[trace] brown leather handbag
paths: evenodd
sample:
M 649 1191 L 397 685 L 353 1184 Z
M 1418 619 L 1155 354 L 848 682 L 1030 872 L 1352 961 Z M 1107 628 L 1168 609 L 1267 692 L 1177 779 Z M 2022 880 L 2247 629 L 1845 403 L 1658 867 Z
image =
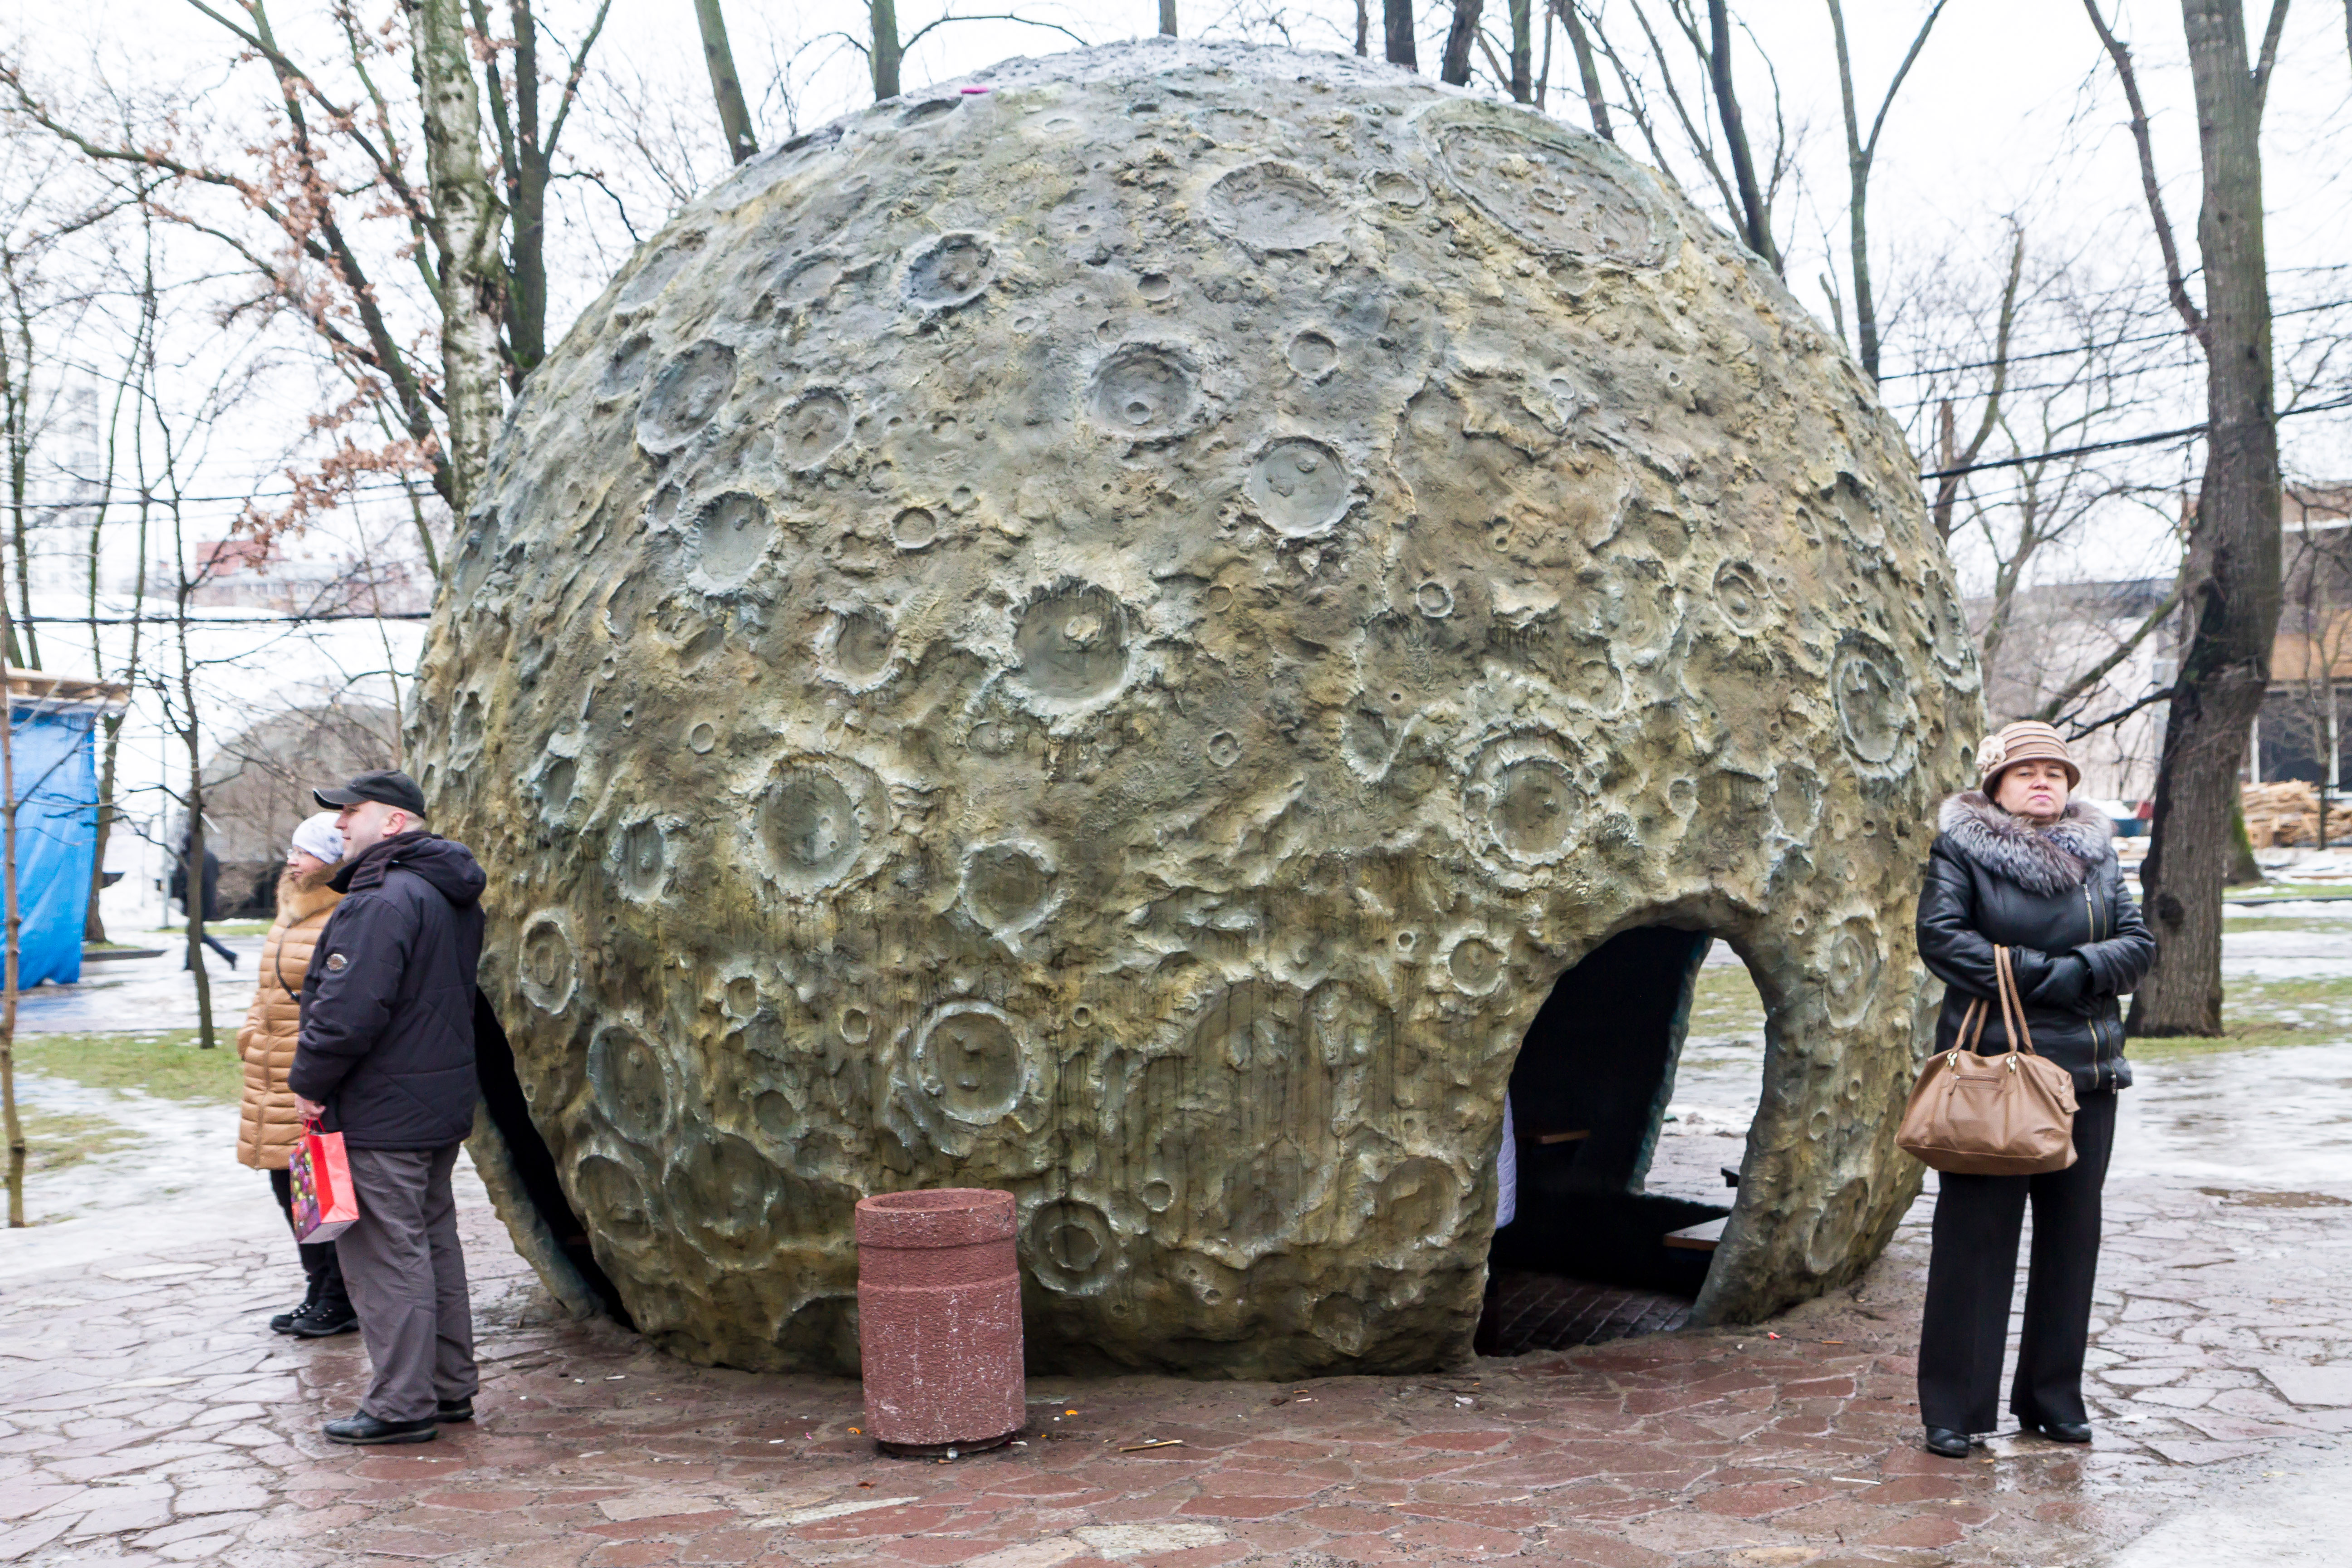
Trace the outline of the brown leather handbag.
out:
M 2071 1073 L 2033 1051 L 2008 947 L 1994 948 L 1998 989 L 2010 1050 L 1994 1056 L 1977 1054 L 1990 1012 L 1983 998 L 1973 1000 L 1963 1018 L 1954 1049 L 1929 1058 L 1913 1090 L 1899 1129 L 1898 1145 L 1933 1169 L 1951 1173 L 2026 1175 L 2065 1169 L 2077 1159 L 2071 1131 L 2077 1102 Z

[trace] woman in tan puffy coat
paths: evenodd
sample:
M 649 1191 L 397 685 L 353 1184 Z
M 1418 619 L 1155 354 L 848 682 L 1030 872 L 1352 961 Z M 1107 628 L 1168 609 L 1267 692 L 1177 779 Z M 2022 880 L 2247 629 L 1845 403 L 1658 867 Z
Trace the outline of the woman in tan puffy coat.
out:
M 287 868 L 278 884 L 277 915 L 260 954 L 254 1000 L 237 1038 L 245 1079 L 238 1150 L 241 1163 L 268 1172 L 275 1197 L 291 1223 L 289 1159 L 303 1127 L 287 1079 L 299 1044 L 300 992 L 316 942 L 341 894 L 328 884 L 343 852 L 333 813 L 319 813 L 297 827 Z M 332 1243 L 297 1244 L 309 1286 L 302 1304 L 270 1320 L 271 1329 L 308 1339 L 351 1331 L 357 1326 Z

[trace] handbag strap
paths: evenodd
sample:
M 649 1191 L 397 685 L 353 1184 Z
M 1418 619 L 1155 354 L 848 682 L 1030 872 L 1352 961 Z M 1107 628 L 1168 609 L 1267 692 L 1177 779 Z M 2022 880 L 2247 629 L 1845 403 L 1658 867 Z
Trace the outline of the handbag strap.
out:
M 1970 999 L 1955 1038 L 1955 1049 L 1974 1052 L 1980 1047 L 1990 1012 L 1987 1002 L 1981 997 Z
M 1997 946 L 1994 952 L 2004 1025 L 2012 1053 L 2021 1048 L 2026 1054 L 2036 1054 L 2025 1019 L 2025 1013 L 2014 973 L 2011 949 Z

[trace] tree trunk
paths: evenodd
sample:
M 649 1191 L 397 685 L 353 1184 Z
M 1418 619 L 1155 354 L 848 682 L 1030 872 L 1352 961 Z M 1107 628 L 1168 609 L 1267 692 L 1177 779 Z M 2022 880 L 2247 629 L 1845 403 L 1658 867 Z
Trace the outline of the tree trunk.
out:
M 1514 101 L 1526 105 L 1534 100 L 1532 7 L 1529 0 L 1508 0 L 1508 16 L 1511 32 L 1510 89 Z
M 1178 37 L 1177 0 L 1159 0 L 1160 35 L 1171 37 Z
M 1383 19 L 1386 58 L 1390 62 L 1417 71 L 1417 52 L 1412 0 L 1383 0 Z
M 720 0 L 693 0 L 705 58 L 720 122 L 733 162 L 739 165 L 758 153 L 758 145 L 732 56 Z M 1162 11 L 1171 16 L 1173 0 L 1164 0 Z
M 1551 0 L 1553 9 L 1568 34 L 1578 68 L 1580 87 L 1595 134 L 1613 142 L 1613 134 L 1591 40 L 1574 0 Z
M 1709 64 L 1712 87 L 1733 165 L 1743 217 L 1743 237 L 1750 248 L 1778 273 L 1783 268 L 1770 234 L 1769 219 L 1734 87 L 1731 58 L 1732 46 L 1726 0 L 1709 0 L 1711 43 Z
M 0 835 L 0 855 L 5 855 L 5 868 L 0 868 L 0 879 L 5 888 L 5 961 L 0 961 L 0 1133 L 5 1133 L 6 1151 L 7 1225 L 16 1229 L 26 1225 L 24 1197 L 26 1144 L 15 1095 L 13 1049 L 17 1010 L 20 912 L 17 877 L 17 809 L 13 768 L 13 685 L 0 679 L 0 820 L 5 820 L 5 835 Z M 5 580 L 0 580 L 0 627 L 13 633 L 13 618 L 6 610 Z
M 2184 25 L 2199 118 L 2203 188 L 2198 236 L 2205 279 L 2208 344 L 2208 458 L 2189 538 L 2190 626 L 2170 705 L 2158 780 L 2150 849 L 2140 875 L 2158 947 L 2156 963 L 2134 997 L 2128 1029 L 2142 1036 L 2212 1035 L 2221 1028 L 2221 900 L 2248 731 L 2268 683 L 2272 645 L 2281 607 L 2281 500 L 2259 143 L 2261 100 L 2248 52 L 2241 0 L 2183 0 Z
M 895 0 L 869 0 L 871 32 L 869 59 L 875 100 L 879 101 L 899 96 L 902 51 L 895 8 Z
M 515 38 L 514 76 L 515 117 L 514 169 L 509 192 L 509 276 L 505 318 L 511 385 L 515 390 L 545 356 L 548 289 L 545 257 L 546 193 L 551 166 L 551 149 L 541 143 L 536 21 L 529 0 L 512 0 L 510 10 Z
M 1476 40 L 1483 0 L 1453 0 L 1453 15 L 1441 61 L 1441 81 L 1451 85 L 1465 86 L 1469 82 L 1471 52 Z
M 505 290 L 499 254 L 503 216 L 481 152 L 482 122 L 461 0 L 410 0 L 428 182 L 441 261 L 439 275 L 444 398 L 446 405 L 452 508 L 461 530 L 487 466 L 488 447 L 502 411 L 501 325 Z

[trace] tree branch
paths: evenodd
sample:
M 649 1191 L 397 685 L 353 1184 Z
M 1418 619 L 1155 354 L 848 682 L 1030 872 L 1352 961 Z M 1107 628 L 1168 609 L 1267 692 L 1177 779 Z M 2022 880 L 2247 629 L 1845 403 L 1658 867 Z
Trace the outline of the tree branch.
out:
M 2189 332 L 2203 347 L 2210 349 L 2210 332 L 2204 317 L 2189 294 L 2174 233 L 2166 212 L 2154 162 L 2149 123 L 2128 48 L 2111 29 L 2099 8 L 2098 0 L 2083 0 L 2084 8 L 2117 72 L 2131 111 L 2130 128 L 2137 148 L 2144 192 L 2165 266 L 2168 295 Z

